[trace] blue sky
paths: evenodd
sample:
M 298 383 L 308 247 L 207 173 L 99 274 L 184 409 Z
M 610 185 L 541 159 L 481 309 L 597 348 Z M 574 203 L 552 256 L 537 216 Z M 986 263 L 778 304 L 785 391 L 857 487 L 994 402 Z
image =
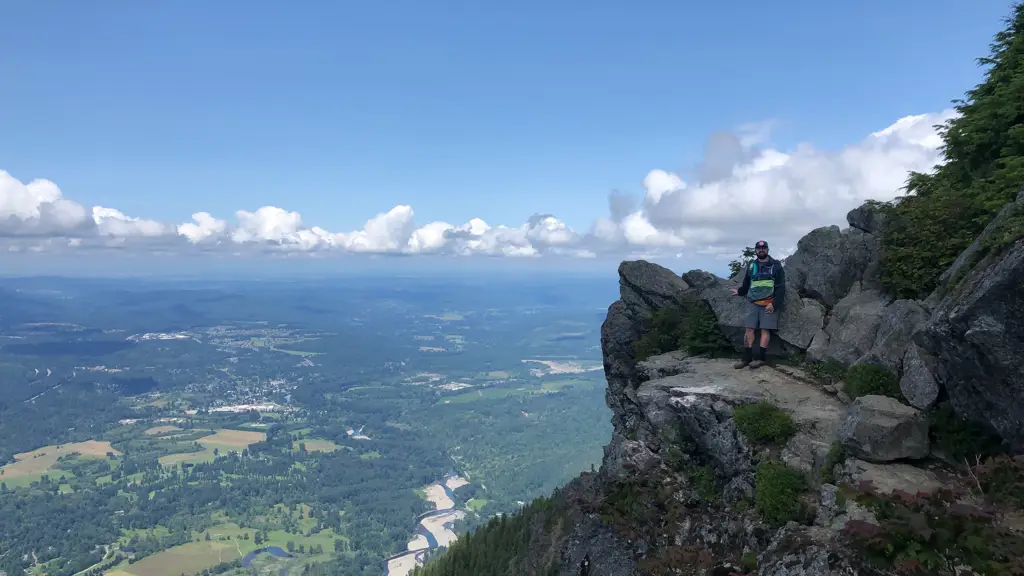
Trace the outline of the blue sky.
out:
M 849 3 L 736 1 L 730 3 L 658 2 L 350 2 L 178 1 L 166 3 L 106 0 L 94 2 L 7 2 L 0 11 L 5 28 L 0 40 L 0 168 L 24 184 L 38 178 L 55 182 L 65 197 L 86 207 L 107 206 L 133 217 L 180 225 L 199 210 L 230 221 L 236 210 L 273 206 L 301 213 L 303 224 L 337 232 L 357 231 L 370 218 L 397 205 L 412 205 L 417 225 L 437 220 L 459 225 L 477 217 L 492 225 L 520 226 L 535 213 L 551 214 L 573 230 L 584 231 L 608 211 L 607 193 L 614 188 L 643 195 L 642 179 L 655 168 L 692 180 L 710 133 L 772 120 L 771 140 L 760 144 L 786 152 L 805 142 L 822 151 L 840 150 L 908 115 L 939 113 L 981 79 L 975 59 L 982 55 L 1010 9 L 1007 1 L 902 0 Z

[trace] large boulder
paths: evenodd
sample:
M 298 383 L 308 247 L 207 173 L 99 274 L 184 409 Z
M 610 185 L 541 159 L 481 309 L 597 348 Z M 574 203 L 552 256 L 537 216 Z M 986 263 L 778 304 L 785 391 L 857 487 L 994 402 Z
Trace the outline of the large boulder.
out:
M 875 236 L 853 227 L 842 231 L 837 225 L 815 229 L 799 240 L 796 252 L 785 260 L 787 279 L 792 279 L 794 285 L 801 296 L 814 298 L 829 308 L 835 306 L 857 283 L 867 281 L 871 288 L 877 274 L 877 263 L 880 257 L 880 246 Z
M 849 211 L 846 218 L 849 225 L 864 232 L 871 234 L 875 234 L 880 231 L 884 221 L 884 216 L 875 204 L 871 202 L 868 202 L 850 211 Z
M 872 363 L 886 367 L 895 374 L 899 374 L 902 370 L 903 360 L 914 334 L 924 326 L 930 316 L 919 303 L 911 300 L 896 300 L 885 307 L 880 316 L 880 321 L 872 348 L 856 363 Z
M 674 303 L 679 303 L 681 294 L 689 287 L 683 279 L 672 271 L 662 266 L 642 260 L 635 261 L 625 261 L 620 264 L 618 271 L 620 279 L 620 299 L 631 309 L 637 311 L 650 312 Z
M 861 290 L 859 284 L 853 286 L 851 291 L 836 304 L 832 311 L 831 317 L 825 328 L 828 339 L 826 359 L 846 365 L 852 365 L 874 348 L 883 319 L 883 314 L 889 300 L 883 293 L 873 290 Z
M 1024 451 L 1024 297 L 1024 237 L 1006 246 L 1001 252 L 988 254 L 983 259 L 972 244 L 958 260 L 962 266 L 972 266 L 969 272 L 952 276 L 964 278 L 957 285 L 944 287 L 945 295 L 935 308 L 927 327 L 915 335 L 914 341 L 935 359 L 935 378 L 947 393 L 952 407 L 961 416 L 969 420 L 985 424 L 1006 440 L 1013 450 Z M 1015 202 L 1004 208 L 974 244 L 980 247 L 988 245 L 997 237 L 1007 234 L 1004 227 L 1010 219 L 1024 217 L 1024 189 Z
M 846 451 L 852 456 L 871 462 L 886 462 L 903 459 L 920 459 L 929 455 L 928 422 L 924 415 L 918 410 L 900 403 L 892 397 L 869 395 L 856 398 L 839 432 L 839 440 Z

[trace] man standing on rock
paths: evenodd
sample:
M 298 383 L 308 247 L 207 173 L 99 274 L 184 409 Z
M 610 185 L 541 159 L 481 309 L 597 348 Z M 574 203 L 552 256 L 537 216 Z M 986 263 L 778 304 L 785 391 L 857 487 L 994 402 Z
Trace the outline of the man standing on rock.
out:
M 744 325 L 745 329 L 743 357 L 733 366 L 738 369 L 748 366 L 753 369 L 761 366 L 767 362 L 767 349 L 770 342 L 770 330 L 778 330 L 778 312 L 783 304 L 785 293 L 785 279 L 782 263 L 769 256 L 767 242 L 762 240 L 755 243 L 755 259 L 746 268 L 741 286 L 731 290 L 733 295 L 745 296 L 749 300 Z M 753 359 L 753 346 L 756 332 L 760 328 L 760 346 L 757 360 Z

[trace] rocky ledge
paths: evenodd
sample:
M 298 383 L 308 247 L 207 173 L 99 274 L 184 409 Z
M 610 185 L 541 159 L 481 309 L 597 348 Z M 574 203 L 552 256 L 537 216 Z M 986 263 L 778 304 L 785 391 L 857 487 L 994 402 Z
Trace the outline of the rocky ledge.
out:
M 979 254 L 980 238 L 943 278 L 943 286 L 925 301 L 891 299 L 880 286 L 879 216 L 867 204 L 848 215 L 849 228 L 827 227 L 810 232 L 786 261 L 788 303 L 781 311 L 781 329 L 771 349 L 777 363 L 755 370 L 734 368 L 725 355 L 741 346 L 743 302 L 728 291 L 738 282 L 698 270 L 679 275 L 643 260 L 620 265 L 620 299 L 611 305 L 601 331 L 608 404 L 613 413 L 613 435 L 599 473 L 568 485 L 567 493 L 579 492 L 572 526 L 556 562 L 564 575 L 702 574 L 778 576 L 860 574 L 1024 574 L 1024 546 L 1019 507 L 1024 499 L 1024 458 L 1001 457 L 983 464 L 984 455 L 1024 451 L 1024 304 L 1017 291 L 1024 282 L 1024 239 L 997 253 Z M 966 443 L 946 441 L 945 434 L 955 429 L 989 447 L 965 460 Z M 710 340 L 702 355 L 688 349 L 687 330 Z M 669 324 L 683 333 L 649 337 Z M 1024 208 L 1024 192 L 1003 214 Z M 964 541 L 973 538 L 983 549 L 972 550 Z

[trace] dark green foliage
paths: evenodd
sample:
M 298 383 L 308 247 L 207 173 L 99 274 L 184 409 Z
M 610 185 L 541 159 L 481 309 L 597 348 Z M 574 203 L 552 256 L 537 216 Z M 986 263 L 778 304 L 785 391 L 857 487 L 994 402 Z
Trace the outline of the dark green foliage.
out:
M 847 368 L 841 364 L 832 360 L 825 362 L 809 362 L 804 365 L 804 369 L 811 377 L 816 379 L 822 384 L 835 384 L 843 380 L 847 372 Z
M 839 442 L 834 442 L 826 456 L 820 472 L 822 483 L 835 484 L 834 469 L 836 466 L 845 462 L 846 455 L 844 450 Z
M 782 445 L 796 433 L 796 425 L 791 415 L 767 401 L 760 401 L 755 403 L 738 406 L 733 410 L 733 416 L 737 429 L 749 440 L 755 443 L 765 445 Z
M 1024 454 L 1013 457 L 1006 455 L 1000 455 L 989 459 L 973 468 L 974 475 L 978 480 L 985 495 L 990 501 L 1001 506 L 1024 510 Z
M 695 488 L 702 499 L 708 502 L 717 502 L 720 494 L 718 487 L 717 479 L 714 470 L 709 466 L 701 466 L 696 469 L 692 475 L 692 480 Z
M 949 457 L 960 463 L 966 460 L 973 463 L 976 458 L 986 458 L 1003 452 L 1002 441 L 998 436 L 982 425 L 964 419 L 958 416 L 948 403 L 942 403 L 929 414 L 929 430 L 931 442 L 942 452 Z
M 643 329 L 643 336 L 633 345 L 638 360 L 676 350 L 683 350 L 690 354 L 697 355 L 706 354 L 715 355 L 728 354 L 733 350 L 719 328 L 717 319 L 708 304 L 702 300 L 690 297 L 683 299 L 680 304 L 667 306 L 656 311 Z
M 740 562 L 740 566 L 743 571 L 747 573 L 752 573 L 756 572 L 758 566 L 757 557 L 754 552 L 748 551 L 742 555 Z
M 859 487 L 855 495 L 857 500 L 871 508 L 879 522 L 878 526 L 862 521 L 850 521 L 844 529 L 846 536 L 881 563 L 895 567 L 903 574 L 952 575 L 954 565 L 966 564 L 982 575 L 1010 576 L 1024 573 L 1024 536 L 999 525 L 992 511 L 962 503 L 962 495 L 946 490 L 933 494 L 920 493 L 916 495 L 900 492 L 882 496 L 871 491 L 869 485 Z
M 865 363 L 852 366 L 847 372 L 844 384 L 844 391 L 852 398 L 868 395 L 877 395 L 888 396 L 903 401 L 904 399 L 899 386 L 899 382 L 895 375 L 885 368 L 877 365 Z
M 565 528 L 562 524 L 568 521 L 566 502 L 561 495 L 556 494 L 549 498 L 538 498 L 514 515 L 494 518 L 474 532 L 460 536 L 447 552 L 436 557 L 424 566 L 413 571 L 411 576 L 515 576 L 528 573 L 539 573 L 528 568 L 526 562 L 543 554 L 541 548 L 551 544 L 552 532 Z
M 674 481 L 666 482 L 654 474 L 617 482 L 608 490 L 600 509 L 602 520 L 606 523 L 615 527 L 629 540 L 644 539 L 659 532 L 662 527 L 674 525 L 684 514 L 683 505 L 673 497 L 679 486 Z
M 798 471 L 779 461 L 769 460 L 759 464 L 756 471 L 755 508 L 765 522 L 773 526 L 780 526 L 790 521 L 803 519 L 806 514 L 806 509 L 799 497 L 806 487 L 803 475 Z
M 1001 207 L 1014 198 L 1024 180 L 1024 5 L 1018 3 L 1013 7 L 1005 29 L 996 34 L 989 56 L 978 60 L 987 68 L 984 81 L 967 93 L 966 100 L 955 102 L 959 116 L 946 122 L 942 127 L 944 161 L 933 174 L 911 173 L 906 189 L 915 195 L 900 198 L 882 209 L 886 216 L 882 231 L 884 283 L 892 294 L 898 297 L 924 297 L 937 286 L 938 277 L 977 236 Z M 1013 229 L 1020 230 L 1020 223 L 1012 224 L 1003 239 L 1013 239 Z

